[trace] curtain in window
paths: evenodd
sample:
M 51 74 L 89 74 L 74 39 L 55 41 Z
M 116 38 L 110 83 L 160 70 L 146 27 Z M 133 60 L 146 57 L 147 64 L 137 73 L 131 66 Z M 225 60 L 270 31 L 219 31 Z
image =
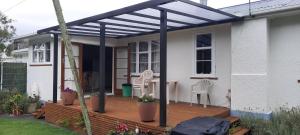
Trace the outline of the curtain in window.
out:
M 151 68 L 154 73 L 159 73 L 160 71 L 160 49 L 159 42 L 157 41 L 151 41 Z

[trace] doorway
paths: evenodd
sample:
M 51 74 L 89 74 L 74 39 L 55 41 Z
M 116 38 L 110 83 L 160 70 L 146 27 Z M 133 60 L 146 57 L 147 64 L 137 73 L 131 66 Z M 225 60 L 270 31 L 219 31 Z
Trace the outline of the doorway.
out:
M 83 78 L 82 78 L 84 94 L 87 95 L 99 91 L 99 46 L 89 45 L 84 45 L 83 48 L 83 57 L 82 55 L 83 62 L 82 66 Z M 112 86 L 112 82 L 113 76 L 112 78 L 113 66 L 113 48 L 111 47 L 106 47 L 105 50 L 106 55 L 105 62 L 105 90 L 107 94 L 111 94 L 113 93 Z

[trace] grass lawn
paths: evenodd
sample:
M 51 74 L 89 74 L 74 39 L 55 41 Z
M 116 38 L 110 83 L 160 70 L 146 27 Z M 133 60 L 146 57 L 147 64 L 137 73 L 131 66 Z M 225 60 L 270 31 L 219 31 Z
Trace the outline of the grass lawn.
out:
M 0 135 L 77 135 L 77 134 L 73 132 L 66 129 L 54 126 L 45 122 L 28 118 L 16 118 L 0 117 Z

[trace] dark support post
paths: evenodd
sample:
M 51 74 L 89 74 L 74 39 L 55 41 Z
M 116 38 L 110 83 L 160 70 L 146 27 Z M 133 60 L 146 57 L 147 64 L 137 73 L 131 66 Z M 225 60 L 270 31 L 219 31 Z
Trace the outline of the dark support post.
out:
M 161 13 L 160 18 L 160 126 L 162 127 L 166 127 L 167 120 L 166 105 L 167 107 L 166 94 L 166 88 L 167 70 L 167 13 L 165 10 L 161 10 L 160 13 Z
M 105 111 L 105 25 L 104 23 L 100 23 L 100 39 L 99 56 L 100 56 L 99 61 L 99 111 L 100 113 L 104 113 Z
M 53 59 L 54 57 L 53 62 L 53 103 L 57 103 L 57 83 L 58 65 L 57 67 L 58 63 L 58 34 L 54 34 L 54 55 Z

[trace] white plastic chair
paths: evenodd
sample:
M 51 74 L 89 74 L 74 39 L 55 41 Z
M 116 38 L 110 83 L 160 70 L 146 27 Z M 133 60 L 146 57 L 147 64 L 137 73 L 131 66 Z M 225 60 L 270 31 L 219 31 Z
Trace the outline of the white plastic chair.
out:
M 152 70 L 145 70 L 140 76 L 140 77 L 134 80 L 133 84 L 132 95 L 132 99 L 133 97 L 133 92 L 134 94 L 133 90 L 136 88 L 140 89 L 141 91 L 141 96 L 144 96 L 146 92 L 145 89 L 147 87 L 149 87 L 150 83 L 153 78 L 153 74 Z
M 209 91 L 212 87 L 213 86 L 213 82 L 209 81 L 211 80 L 201 80 L 191 86 L 191 105 L 192 107 L 193 100 L 193 96 L 195 93 L 198 99 L 198 94 L 200 94 L 200 99 L 198 100 L 198 104 L 201 100 L 201 96 L 204 95 L 204 108 L 208 107 L 207 106 L 207 99 L 210 105 L 211 102 L 210 101 Z

